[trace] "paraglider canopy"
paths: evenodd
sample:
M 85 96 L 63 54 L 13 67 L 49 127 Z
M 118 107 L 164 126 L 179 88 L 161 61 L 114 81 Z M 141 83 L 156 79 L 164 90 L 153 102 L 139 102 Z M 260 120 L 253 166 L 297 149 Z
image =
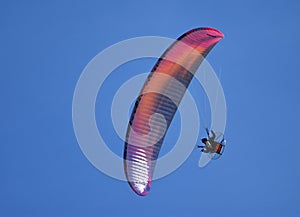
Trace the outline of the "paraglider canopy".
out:
M 181 101 L 194 75 L 204 59 L 212 49 L 224 36 L 220 31 L 212 28 L 196 28 L 185 33 L 176 40 L 162 55 L 154 66 L 144 84 L 137 99 L 129 121 L 124 148 L 124 171 L 129 184 L 133 191 L 139 195 L 144 196 L 148 194 L 151 186 L 155 167 L 166 134 Z

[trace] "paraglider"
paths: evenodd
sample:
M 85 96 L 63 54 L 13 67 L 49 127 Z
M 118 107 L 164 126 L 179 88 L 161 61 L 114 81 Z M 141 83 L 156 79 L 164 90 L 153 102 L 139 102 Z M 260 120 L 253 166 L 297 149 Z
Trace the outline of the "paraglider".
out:
M 187 32 L 178 38 L 165 52 L 157 62 L 148 77 L 135 103 L 130 119 L 127 130 L 124 152 L 124 169 L 126 177 L 130 186 L 136 194 L 143 196 L 147 195 L 151 187 L 154 169 L 165 136 L 185 92 L 198 68 L 209 52 L 224 36 L 220 31 L 212 28 L 197 28 Z
M 212 136 L 210 136 L 209 131 L 207 128 L 206 131 L 208 136 L 208 140 L 207 138 L 202 138 L 201 140 L 204 145 L 198 145 L 198 148 L 202 148 L 201 151 L 205 153 L 209 153 L 211 157 L 211 159 L 217 159 L 223 154 L 225 146 L 225 139 L 223 136 L 219 142 L 218 139 L 216 133 L 212 130 L 210 131 Z

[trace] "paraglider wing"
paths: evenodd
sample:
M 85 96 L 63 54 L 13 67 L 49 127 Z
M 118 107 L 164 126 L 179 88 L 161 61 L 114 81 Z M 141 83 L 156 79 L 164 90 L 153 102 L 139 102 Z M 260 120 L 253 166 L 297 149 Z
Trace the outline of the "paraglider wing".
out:
M 150 189 L 155 166 L 163 140 L 181 100 L 194 74 L 205 57 L 217 42 L 223 38 L 223 34 L 218 30 L 211 28 L 198 28 L 187 32 L 177 39 L 165 52 L 157 62 L 148 77 L 135 103 L 130 119 L 127 131 L 124 153 L 124 170 L 130 187 L 139 195 L 147 195 Z

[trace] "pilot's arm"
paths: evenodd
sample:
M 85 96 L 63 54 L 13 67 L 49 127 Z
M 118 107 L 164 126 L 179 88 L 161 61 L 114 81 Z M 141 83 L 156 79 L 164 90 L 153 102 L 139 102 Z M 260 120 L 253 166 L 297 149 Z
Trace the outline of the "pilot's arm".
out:
M 212 135 L 211 139 L 214 140 L 216 137 L 216 135 L 214 131 L 212 129 L 211 131 Z

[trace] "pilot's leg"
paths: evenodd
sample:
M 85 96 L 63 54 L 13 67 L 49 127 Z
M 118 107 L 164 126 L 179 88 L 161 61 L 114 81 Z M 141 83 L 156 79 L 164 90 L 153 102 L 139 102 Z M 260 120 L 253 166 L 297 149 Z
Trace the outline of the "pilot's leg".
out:
M 209 153 L 209 150 L 204 148 L 203 150 L 202 148 L 202 152 L 207 153 Z

